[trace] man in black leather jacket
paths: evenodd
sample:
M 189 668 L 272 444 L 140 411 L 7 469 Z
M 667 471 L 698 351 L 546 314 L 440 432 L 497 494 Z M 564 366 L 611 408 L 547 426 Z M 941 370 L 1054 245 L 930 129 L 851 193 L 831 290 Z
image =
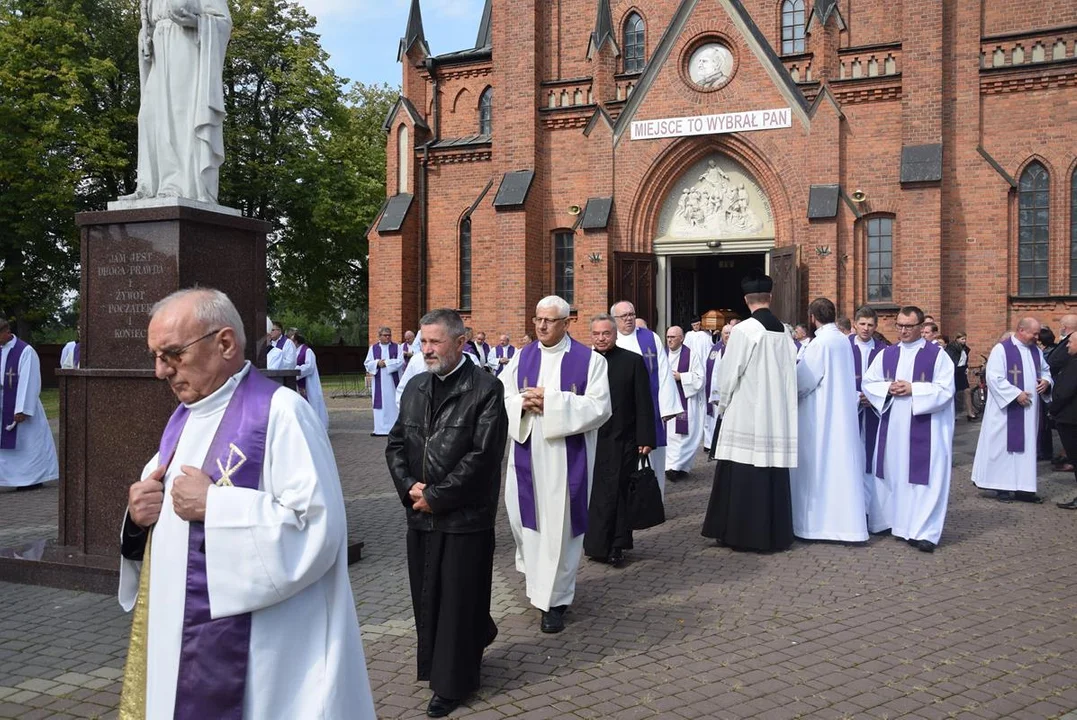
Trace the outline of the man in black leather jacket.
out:
M 455 310 L 443 309 L 430 312 L 421 319 L 422 350 L 427 370 L 408 383 L 402 395 L 398 419 L 389 434 L 386 456 L 390 472 L 406 512 L 408 568 L 418 641 L 418 680 L 428 680 L 434 693 L 426 711 L 429 717 L 446 717 L 479 687 L 482 652 L 498 633 L 490 614 L 495 521 L 500 491 L 501 465 L 508 435 L 503 384 L 463 356 L 465 337 L 463 322 Z

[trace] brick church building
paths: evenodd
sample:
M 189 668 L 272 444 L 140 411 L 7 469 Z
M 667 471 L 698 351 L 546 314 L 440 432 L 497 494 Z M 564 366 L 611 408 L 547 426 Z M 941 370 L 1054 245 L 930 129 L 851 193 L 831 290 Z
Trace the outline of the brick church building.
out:
M 655 328 L 715 309 L 743 310 L 738 281 L 750 267 L 765 267 L 776 280 L 775 309 L 786 322 L 804 321 L 809 298 L 832 297 L 843 315 L 866 303 L 878 308 L 888 338 L 897 306 L 915 303 L 937 318 L 945 334 L 967 329 L 972 347 L 986 352 L 997 336 L 1028 312 L 1055 327 L 1059 312 L 1077 308 L 1077 4 L 1071 0 L 891 0 L 486 0 L 474 47 L 434 56 L 425 39 L 419 0 L 414 0 L 398 53 L 403 70 L 402 94 L 386 120 L 388 198 L 370 231 L 370 327 L 414 328 L 424 310 L 457 307 L 474 328 L 523 336 L 537 300 L 554 292 L 568 299 L 581 321 L 628 298 Z

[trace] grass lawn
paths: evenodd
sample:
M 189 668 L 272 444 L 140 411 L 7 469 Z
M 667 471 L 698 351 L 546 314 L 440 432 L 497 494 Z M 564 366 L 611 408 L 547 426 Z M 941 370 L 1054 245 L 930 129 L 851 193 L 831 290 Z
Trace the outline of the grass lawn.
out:
M 44 407 L 46 417 L 50 419 L 54 419 L 59 417 L 59 392 L 56 387 L 51 389 L 43 389 L 40 394 L 40 399 Z

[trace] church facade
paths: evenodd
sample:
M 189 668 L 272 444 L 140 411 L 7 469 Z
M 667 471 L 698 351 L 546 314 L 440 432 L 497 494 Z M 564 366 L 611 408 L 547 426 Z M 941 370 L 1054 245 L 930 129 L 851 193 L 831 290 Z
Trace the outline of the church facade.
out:
M 867 303 L 879 311 L 888 338 L 898 305 L 917 304 L 935 317 L 947 335 L 966 330 L 972 347 L 985 350 L 1024 313 L 1055 327 L 1060 312 L 1077 309 L 1077 2 L 1042 0 L 1016 5 L 1008 0 L 610 0 L 486 0 L 474 47 L 434 56 L 425 40 L 419 0 L 414 0 L 398 53 L 403 69 L 402 95 L 387 118 L 387 200 L 370 231 L 370 324 L 413 330 L 422 313 L 434 307 L 457 307 L 475 329 L 524 335 L 538 299 L 553 292 L 567 298 L 581 322 L 624 298 L 654 327 L 686 323 L 691 315 L 718 309 L 743 310 L 738 281 L 750 268 L 763 267 L 775 278 L 775 312 L 789 324 L 806 319 L 807 302 L 817 296 L 831 297 L 844 315 Z

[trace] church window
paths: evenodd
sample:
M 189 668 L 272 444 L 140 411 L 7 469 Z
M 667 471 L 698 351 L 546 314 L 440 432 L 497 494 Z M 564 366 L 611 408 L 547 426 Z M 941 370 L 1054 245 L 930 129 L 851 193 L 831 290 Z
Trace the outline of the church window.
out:
M 459 261 L 460 265 L 459 280 L 459 310 L 470 311 L 472 306 L 472 265 L 471 234 L 471 220 L 469 216 L 460 223 L 459 242 Z
M 782 0 L 782 54 L 789 54 L 801 53 L 805 51 L 805 15 L 804 0 Z
M 492 88 L 489 87 L 485 89 L 480 98 L 479 109 L 479 134 L 486 135 L 492 135 Z
M 408 185 L 407 180 L 409 172 L 409 133 L 406 125 L 402 124 L 399 126 L 397 139 L 398 147 L 398 193 L 403 194 L 407 192 Z
M 1071 195 L 1070 240 L 1071 245 L 1070 250 L 1071 257 L 1070 294 L 1077 294 L 1077 169 L 1075 169 L 1071 177 Z
M 624 73 L 630 73 L 641 72 L 645 65 L 645 24 L 641 16 L 633 11 L 627 18 L 623 27 L 623 43 Z
M 555 232 L 554 253 L 554 262 L 555 294 L 567 301 L 570 305 L 574 304 L 574 233 L 570 231 Z
M 1046 169 L 1040 162 L 1032 162 L 1021 175 L 1018 190 L 1018 294 L 1023 295 L 1046 295 L 1048 291 L 1048 261 L 1049 177 Z
M 887 217 L 868 218 L 867 225 L 867 302 L 884 302 L 892 300 L 893 236 L 893 218 Z

